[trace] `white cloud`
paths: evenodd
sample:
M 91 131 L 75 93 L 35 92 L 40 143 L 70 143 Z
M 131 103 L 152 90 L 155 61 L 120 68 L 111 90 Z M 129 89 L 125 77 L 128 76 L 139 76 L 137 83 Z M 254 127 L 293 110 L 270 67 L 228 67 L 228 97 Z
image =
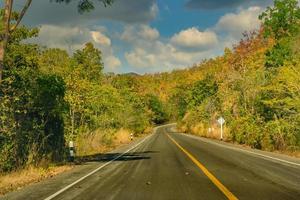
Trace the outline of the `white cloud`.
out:
M 116 57 L 111 55 L 111 56 L 106 57 L 104 60 L 105 66 L 111 71 L 116 71 L 118 67 L 120 67 L 122 63 L 121 62 L 119 59 L 119 58 Z
M 143 55 L 139 54 L 140 53 L 136 50 L 135 50 L 131 52 L 127 52 L 125 53 L 125 57 L 128 63 L 133 67 L 138 68 L 143 67 L 141 68 L 151 65 L 151 64 L 144 60 L 142 60 Z
M 155 19 L 157 16 L 159 12 L 159 9 L 156 3 L 153 2 L 152 5 L 149 10 L 149 18 L 151 19 Z M 148 1 L 149 3 L 149 0 Z
M 118 58 L 114 56 L 114 52 L 111 44 L 111 39 L 102 32 L 105 32 L 105 27 L 97 27 L 97 30 L 93 30 L 85 27 L 72 27 L 49 25 L 41 25 L 40 30 L 39 37 L 30 40 L 30 42 L 34 42 L 50 48 L 60 48 L 72 53 L 76 50 L 83 48 L 84 44 L 88 42 L 92 42 L 96 48 L 100 49 L 103 55 L 105 71 L 112 71 L 116 72 L 117 68 L 121 66 L 121 62 Z
M 218 39 L 216 34 L 212 31 L 206 31 L 202 32 L 197 29 L 196 27 L 193 27 L 185 30 L 183 30 L 176 34 L 171 38 L 171 43 L 177 46 L 186 48 L 201 49 L 209 49 L 216 45 L 218 43 Z
M 207 31 L 201 32 L 194 27 L 182 31 L 170 38 L 161 38 L 158 30 L 147 25 L 127 25 L 119 38 L 132 48 L 123 54 L 130 67 L 139 72 L 148 72 L 169 71 L 178 68 L 186 67 L 199 62 L 206 57 L 215 55 L 210 51 L 217 43 L 217 35 L 211 31 Z
M 125 29 L 120 38 L 124 41 L 130 42 L 132 48 L 125 53 L 125 59 L 131 67 L 139 71 L 155 72 L 160 71 L 167 71 L 178 68 L 186 67 L 199 62 L 204 59 L 219 55 L 223 52 L 224 47 L 229 47 L 241 39 L 243 32 L 259 28 L 260 24 L 257 16 L 262 12 L 262 8 L 258 7 L 250 7 L 247 9 L 239 9 L 233 13 L 228 13 L 221 17 L 215 26 L 201 32 L 197 27 L 192 27 L 182 30 L 175 34 L 170 38 L 161 38 L 158 31 L 157 36 L 151 38 L 155 40 L 150 40 L 151 37 L 144 37 L 140 34 L 142 29 L 141 26 L 134 25 L 126 26 Z M 154 29 L 148 26 L 148 30 Z
M 131 48 L 125 54 L 125 58 L 131 68 L 139 72 L 150 72 L 169 71 L 174 69 L 187 67 L 199 62 L 204 59 L 210 58 L 221 54 L 225 47 L 230 47 L 235 43 L 241 39 L 243 32 L 253 30 L 259 28 L 260 24 L 257 16 L 262 12 L 263 8 L 255 6 L 247 9 L 239 9 L 235 12 L 226 14 L 220 18 L 218 22 L 213 26 L 201 32 L 197 27 L 192 27 L 182 30 L 175 34 L 170 38 L 163 38 L 158 34 L 150 40 L 151 37 L 144 37 L 140 34 L 142 29 L 140 25 L 134 25 L 126 26 L 123 33 L 121 34 L 120 39 L 129 43 Z M 147 29 L 151 30 L 152 28 L 148 26 Z
M 95 42 L 101 45 L 107 46 L 111 46 L 111 42 L 110 38 L 109 38 L 105 35 L 102 33 L 98 31 L 91 31 L 90 33 L 94 41 Z
M 148 40 L 154 40 L 158 39 L 160 35 L 157 29 L 153 28 L 150 27 L 146 25 L 142 25 L 139 32 L 138 33 L 143 39 Z
M 239 10 L 237 13 L 229 13 L 220 18 L 220 19 L 216 25 L 215 29 L 219 32 L 224 33 L 226 33 L 237 39 L 241 38 L 243 32 L 257 29 L 260 25 L 260 22 L 258 18 L 259 14 L 264 10 L 260 7 L 255 6 L 257 7 L 250 7 L 247 9 L 243 9 Z
M 211 27 L 210 30 L 214 31 L 220 37 L 219 42 L 215 50 L 215 52 L 219 51 L 219 54 L 222 53 L 224 48 L 227 47 L 231 48 L 233 45 L 240 41 L 240 40 L 243 36 L 243 32 L 251 31 L 259 29 L 260 25 L 260 21 L 259 21 L 258 17 L 263 10 L 265 10 L 261 7 L 255 6 L 244 9 L 238 9 L 236 12 L 228 13 L 221 17 L 214 27 Z
M 120 39 L 127 42 L 130 42 L 135 39 L 134 38 L 133 34 L 135 33 L 134 26 L 126 26 L 124 29 L 123 33 L 119 36 Z
M 164 43 L 161 41 L 157 41 L 153 42 L 149 41 L 140 41 L 135 44 L 134 49 L 130 51 L 125 53 L 125 57 L 130 66 L 141 72 L 146 71 L 150 72 L 169 71 L 177 68 L 181 68 L 189 66 L 200 61 L 209 55 L 213 55 L 212 52 L 206 51 L 193 51 L 195 52 L 181 50 L 169 43 Z
M 85 28 L 75 27 L 64 27 L 52 25 L 41 25 L 40 28 L 39 37 L 37 38 L 32 39 L 32 41 L 50 48 L 61 48 L 66 50 L 70 52 L 78 48 L 81 48 L 84 44 L 90 40 L 90 35 L 89 30 Z
M 123 32 L 120 36 L 120 39 L 127 42 L 135 42 L 138 40 L 148 40 L 153 41 L 159 38 L 160 36 L 158 30 L 147 25 L 126 25 Z

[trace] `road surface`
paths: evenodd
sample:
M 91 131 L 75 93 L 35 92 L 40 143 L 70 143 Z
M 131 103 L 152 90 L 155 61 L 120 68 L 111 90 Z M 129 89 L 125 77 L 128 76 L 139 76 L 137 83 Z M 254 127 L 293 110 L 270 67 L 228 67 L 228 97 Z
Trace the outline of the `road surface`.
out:
M 130 145 L 123 147 L 112 153 L 95 156 L 93 161 L 82 165 L 69 172 L 60 175 L 36 184 L 31 185 L 1 198 L 4 199 L 43 199 L 52 200 L 84 199 L 91 200 L 95 199 L 104 200 L 108 199 L 123 200 L 164 200 L 233 199 L 294 200 L 300 200 L 300 159 L 245 148 L 222 142 L 205 139 L 174 132 L 174 125 L 167 125 L 156 128 L 155 133 L 137 141 Z

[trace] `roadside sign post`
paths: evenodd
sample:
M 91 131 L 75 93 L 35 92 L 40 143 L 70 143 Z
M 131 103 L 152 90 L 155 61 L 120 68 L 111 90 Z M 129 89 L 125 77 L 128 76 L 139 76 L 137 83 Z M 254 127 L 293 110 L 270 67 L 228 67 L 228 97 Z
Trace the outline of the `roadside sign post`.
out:
M 225 123 L 225 119 L 222 117 L 221 117 L 217 120 L 221 127 L 221 138 L 219 139 L 223 140 L 223 124 Z
M 223 124 L 221 124 L 221 140 L 223 140 Z

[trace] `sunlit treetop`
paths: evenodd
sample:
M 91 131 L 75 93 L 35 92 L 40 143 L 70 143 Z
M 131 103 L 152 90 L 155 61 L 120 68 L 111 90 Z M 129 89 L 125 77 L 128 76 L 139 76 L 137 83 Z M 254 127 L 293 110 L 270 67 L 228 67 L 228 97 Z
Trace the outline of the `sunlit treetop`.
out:
M 298 0 L 275 0 L 274 3 L 274 7 L 268 7 L 266 11 L 259 16 L 259 17 L 262 21 L 264 26 L 266 36 L 272 36 L 276 39 L 280 39 L 280 38 L 294 35 L 299 29 L 300 13 L 300 9 L 298 5 Z

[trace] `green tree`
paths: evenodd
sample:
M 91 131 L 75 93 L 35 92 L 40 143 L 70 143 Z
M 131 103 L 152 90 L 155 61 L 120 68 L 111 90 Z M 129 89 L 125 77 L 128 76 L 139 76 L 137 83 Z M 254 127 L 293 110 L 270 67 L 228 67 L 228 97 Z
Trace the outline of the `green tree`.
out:
M 194 106 L 201 105 L 202 102 L 207 98 L 212 96 L 216 94 L 218 90 L 218 86 L 216 82 L 214 80 L 212 76 L 207 76 L 206 78 L 195 83 L 192 89 L 191 100 L 190 105 Z
M 53 74 L 49 75 L 41 73 L 39 69 L 39 62 L 40 50 L 37 45 L 23 43 L 22 40 L 32 37 L 37 36 L 37 30 L 20 27 L 14 31 L 10 38 L 6 53 L 5 66 L 11 66 L 4 71 L 2 83 L 0 86 L 0 145 L 0 171 L 7 171 L 22 167 L 27 164 L 37 164 L 41 159 L 46 158 L 50 160 L 58 160 L 63 158 L 64 152 L 64 129 L 63 116 L 65 105 L 64 99 L 65 87 L 64 81 L 58 76 Z
M 157 96 L 153 95 L 148 95 L 147 98 L 149 110 L 150 109 L 153 113 L 152 117 L 152 121 L 157 124 L 160 124 L 166 122 L 168 120 L 168 116 L 164 108 L 164 106 Z
M 180 85 L 175 88 L 173 88 L 171 96 L 169 99 L 169 103 L 170 103 L 174 105 L 174 109 L 177 111 L 177 115 L 174 115 L 179 117 L 179 119 L 182 119 L 186 113 L 188 109 L 188 106 L 190 102 L 191 96 L 191 90 L 190 86 L 182 85 Z
M 83 49 L 81 50 L 77 50 L 74 54 L 73 58 L 78 66 L 82 71 L 82 75 L 86 78 L 90 79 L 91 80 L 99 80 L 102 74 L 103 66 L 101 51 L 94 47 L 92 43 L 87 43 Z
M 263 21 L 265 34 L 268 38 L 270 36 L 276 38 L 274 39 L 279 40 L 282 38 L 292 36 L 298 33 L 299 29 L 300 10 L 298 5 L 298 1 L 296 0 L 275 0 L 274 3 L 274 7 L 268 7 L 267 10 L 260 15 L 259 19 Z
M 283 65 L 285 61 L 290 60 L 293 55 L 291 45 L 293 38 L 299 33 L 300 17 L 300 9 L 298 5 L 298 0 L 274 0 L 274 7 L 268 7 L 266 11 L 262 13 L 259 17 L 261 21 L 262 19 L 265 37 L 270 38 L 275 38 L 275 44 L 273 48 L 266 53 L 267 58 L 266 61 L 266 67 L 279 67 Z

